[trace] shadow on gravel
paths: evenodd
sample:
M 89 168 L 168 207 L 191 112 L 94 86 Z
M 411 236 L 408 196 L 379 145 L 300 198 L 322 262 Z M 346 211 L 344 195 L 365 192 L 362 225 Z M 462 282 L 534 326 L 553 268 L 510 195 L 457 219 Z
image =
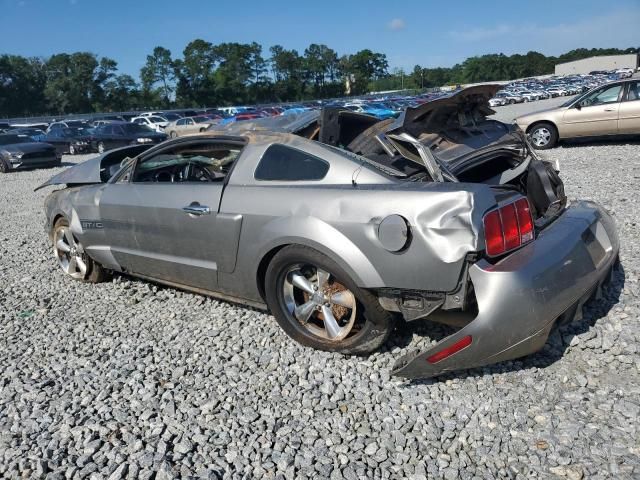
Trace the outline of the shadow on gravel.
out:
M 603 287 L 601 299 L 593 298 L 587 302 L 583 308 L 583 318 L 563 325 L 556 324 L 551 332 L 545 345 L 540 351 L 522 358 L 476 368 L 452 372 L 433 378 L 409 381 L 407 386 L 420 385 L 428 385 L 454 378 L 462 379 L 529 369 L 533 367 L 543 369 L 562 359 L 575 336 L 583 334 L 593 327 L 599 319 L 606 317 L 609 311 L 618 303 L 625 284 L 625 270 L 621 263 L 614 268 L 611 281 Z M 456 331 L 456 329 L 444 326 L 438 325 L 439 330 L 429 332 L 425 335 L 434 340 L 438 341 Z M 422 328 L 411 330 L 407 336 L 409 343 L 413 333 L 421 334 Z
M 613 137 L 609 136 L 601 137 L 579 138 L 562 140 L 560 144 L 561 148 L 571 148 L 589 146 L 603 146 L 626 145 L 640 145 L 640 136 L 636 135 L 631 135 L 627 136 L 621 136 Z

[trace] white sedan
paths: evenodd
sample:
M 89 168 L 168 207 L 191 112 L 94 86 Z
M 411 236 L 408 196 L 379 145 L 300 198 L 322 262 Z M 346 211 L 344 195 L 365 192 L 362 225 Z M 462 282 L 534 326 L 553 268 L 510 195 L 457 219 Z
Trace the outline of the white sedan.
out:
M 163 133 L 165 128 L 169 123 L 169 121 L 163 117 L 157 116 L 143 116 L 139 117 L 136 117 L 131 120 L 131 122 L 141 125 L 145 125 L 153 130 L 158 132 Z

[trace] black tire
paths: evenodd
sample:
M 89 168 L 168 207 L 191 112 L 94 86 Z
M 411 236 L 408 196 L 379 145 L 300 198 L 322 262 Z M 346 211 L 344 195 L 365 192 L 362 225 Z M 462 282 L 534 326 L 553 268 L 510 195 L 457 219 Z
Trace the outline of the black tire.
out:
M 105 144 L 103 142 L 99 142 L 97 145 L 98 154 L 99 153 L 103 154 L 106 150 Z
M 72 145 L 70 145 L 69 148 L 69 153 L 70 155 L 74 155 L 76 154 L 75 147 Z
M 394 316 L 381 307 L 376 297 L 369 292 L 360 288 L 337 263 L 323 254 L 309 247 L 298 245 L 291 245 L 280 250 L 269 263 L 265 278 L 265 291 L 267 304 L 279 324 L 288 335 L 299 343 L 316 349 L 357 355 L 370 353 L 382 346 L 394 328 Z M 283 287 L 287 274 L 291 268 L 300 264 L 314 266 L 330 273 L 335 285 L 340 285 L 351 291 L 354 297 L 357 311 L 355 323 L 349 335 L 341 340 L 329 340 L 314 334 L 290 313 L 285 302 Z
M 0 173 L 8 173 L 11 169 L 0 156 Z
M 558 133 L 556 128 L 553 124 L 546 122 L 542 122 L 533 125 L 528 132 L 532 146 L 536 149 L 541 150 L 549 149 L 555 147 L 558 141 Z M 539 138 L 547 137 L 547 133 L 548 131 L 548 139 L 547 144 L 537 140 Z
M 177 136 L 178 136 L 176 131 L 171 131 L 169 136 L 173 139 L 177 138 Z
M 376 136 L 379 134 L 387 131 L 389 126 L 396 120 L 392 118 L 377 122 L 362 132 L 351 141 L 347 147 L 351 151 L 363 155 L 380 154 L 385 152 L 376 138 Z
M 99 264 L 92 259 L 85 253 L 82 256 L 87 266 L 87 270 L 83 277 L 73 276 L 63 271 L 67 276 L 77 281 L 85 283 L 98 283 L 102 282 L 110 277 L 110 273 Z M 56 222 L 52 230 L 50 237 L 52 241 L 56 258 L 58 260 L 55 243 L 57 235 L 56 234 L 59 229 L 63 227 L 67 228 L 69 227 L 69 223 L 66 218 L 59 218 Z
M 516 102 L 514 99 L 510 99 L 509 102 L 509 104 L 515 104 Z

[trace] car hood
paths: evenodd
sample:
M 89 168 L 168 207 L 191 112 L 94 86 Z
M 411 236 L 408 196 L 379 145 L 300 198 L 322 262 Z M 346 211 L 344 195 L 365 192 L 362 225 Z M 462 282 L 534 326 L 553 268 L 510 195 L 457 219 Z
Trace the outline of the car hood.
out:
M 82 185 L 104 183 L 111 177 L 110 170 L 114 165 L 118 165 L 127 157 L 132 158 L 149 149 L 152 145 L 135 145 L 109 151 L 99 156 L 95 157 L 69 168 L 58 174 L 53 176 L 49 180 L 37 187 L 34 191 L 53 185 Z
M 54 148 L 51 144 L 40 142 L 27 142 L 23 143 L 13 144 L 0 146 L 0 150 L 3 150 L 12 153 L 32 153 Z

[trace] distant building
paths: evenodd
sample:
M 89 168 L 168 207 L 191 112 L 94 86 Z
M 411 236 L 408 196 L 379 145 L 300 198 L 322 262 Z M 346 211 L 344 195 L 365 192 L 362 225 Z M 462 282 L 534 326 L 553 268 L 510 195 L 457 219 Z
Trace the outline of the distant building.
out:
M 631 68 L 635 70 L 639 67 L 639 54 L 621 54 L 623 55 L 597 56 L 559 64 L 555 65 L 555 75 L 587 74 L 593 71 L 605 71 L 614 70 L 622 68 Z

